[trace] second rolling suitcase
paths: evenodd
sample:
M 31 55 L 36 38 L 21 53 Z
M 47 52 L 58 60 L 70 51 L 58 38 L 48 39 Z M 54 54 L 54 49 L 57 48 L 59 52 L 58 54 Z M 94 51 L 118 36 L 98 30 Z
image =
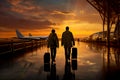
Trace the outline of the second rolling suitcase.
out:
M 77 58 L 77 48 L 73 47 L 72 50 L 72 58 Z
M 47 52 L 44 54 L 44 63 L 49 63 L 50 61 L 50 54 L 51 53 Z

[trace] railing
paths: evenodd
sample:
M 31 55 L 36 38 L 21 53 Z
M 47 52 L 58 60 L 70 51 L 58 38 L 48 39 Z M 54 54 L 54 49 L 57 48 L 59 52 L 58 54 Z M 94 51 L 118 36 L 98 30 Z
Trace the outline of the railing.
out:
M 0 55 L 8 53 L 14 53 L 14 52 L 28 48 L 32 48 L 41 46 L 42 45 L 46 44 L 46 40 L 20 40 L 16 41 L 10 40 L 12 41 L 5 42 L 1 42 L 0 45 Z

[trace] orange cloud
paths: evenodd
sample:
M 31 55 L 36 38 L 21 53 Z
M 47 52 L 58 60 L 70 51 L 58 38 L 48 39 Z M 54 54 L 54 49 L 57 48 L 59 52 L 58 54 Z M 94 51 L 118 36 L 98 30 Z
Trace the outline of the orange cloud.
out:
M 16 6 L 24 0 L 8 0 L 8 2 L 15 6 Z
M 0 8 L 0 31 L 7 32 L 15 31 L 16 27 L 17 28 L 23 31 L 27 31 L 23 33 L 27 34 L 28 30 L 29 31 L 35 35 L 44 35 L 44 34 L 48 35 L 51 29 L 54 28 L 55 28 L 58 33 L 59 37 L 63 31 L 64 31 L 66 26 L 70 26 L 70 30 L 77 36 L 86 36 L 92 33 L 97 31 L 101 31 L 102 29 L 101 25 L 102 23 L 101 19 L 97 11 L 89 5 L 86 1 L 87 0 L 68 0 L 70 1 L 62 0 L 56 0 L 58 1 L 53 0 L 49 1 L 50 0 L 5 0 L 8 2 L 4 2 L 0 1 L 1 2 L 0 4 L 2 4 Z M 42 33 L 39 33 L 40 32 Z

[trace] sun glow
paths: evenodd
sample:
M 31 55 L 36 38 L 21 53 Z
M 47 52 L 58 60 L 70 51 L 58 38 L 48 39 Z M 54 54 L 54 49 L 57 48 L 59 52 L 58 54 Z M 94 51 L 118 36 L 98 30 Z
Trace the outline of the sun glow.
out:
M 76 38 L 86 37 L 97 31 L 101 31 L 102 29 L 102 25 L 101 24 L 97 24 L 96 22 L 96 24 L 86 23 L 87 22 L 82 23 L 78 23 L 77 20 L 66 20 L 68 21 L 64 21 L 62 25 L 58 25 L 61 27 L 58 29 L 56 29 L 56 31 L 59 35 L 60 38 L 60 34 L 61 35 L 64 30 L 65 32 L 65 27 L 68 26 L 69 26 L 70 30 Z
M 69 26 L 70 30 L 73 34 L 75 38 L 87 37 L 88 36 L 96 32 L 101 31 L 102 31 L 102 26 L 101 19 L 98 12 L 92 7 L 84 0 L 79 0 L 69 1 L 59 0 L 57 1 L 62 3 L 57 4 L 55 0 L 55 3 L 54 0 L 48 5 L 46 2 L 50 0 L 40 1 L 41 2 L 34 0 L 35 1 L 31 1 L 17 0 L 19 1 L 13 0 L 9 0 L 9 2 L 7 3 L 2 3 L 7 5 L 8 3 L 11 4 L 8 8 L 8 9 L 3 8 L 7 6 L 3 5 L 0 6 L 2 6 L 0 10 L 3 14 L 0 14 L 0 38 L 5 37 L 16 37 L 16 32 L 15 34 L 16 27 L 24 36 L 28 36 L 29 32 L 30 33 L 34 36 L 48 36 L 53 28 L 55 29 L 57 34 L 60 39 L 62 35 L 62 34 L 65 30 L 65 26 Z M 39 3 L 39 5 L 37 4 L 35 3 Z M 85 5 L 87 6 L 84 6 Z

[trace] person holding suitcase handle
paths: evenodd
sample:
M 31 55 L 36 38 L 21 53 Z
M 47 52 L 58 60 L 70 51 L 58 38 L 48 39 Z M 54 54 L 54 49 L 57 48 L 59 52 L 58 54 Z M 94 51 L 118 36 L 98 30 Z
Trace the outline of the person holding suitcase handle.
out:
M 56 48 L 59 47 L 59 42 L 56 32 L 55 34 L 55 29 L 52 29 L 50 34 L 48 38 L 48 41 L 47 48 L 50 48 L 51 54 L 52 63 L 54 60 L 55 62 L 56 54 Z
M 67 25 L 66 27 L 66 31 L 63 32 L 62 37 L 61 45 L 64 46 L 65 52 L 65 57 L 66 61 L 71 59 L 70 58 L 71 49 L 75 44 L 74 38 L 72 32 L 69 31 L 69 27 Z

